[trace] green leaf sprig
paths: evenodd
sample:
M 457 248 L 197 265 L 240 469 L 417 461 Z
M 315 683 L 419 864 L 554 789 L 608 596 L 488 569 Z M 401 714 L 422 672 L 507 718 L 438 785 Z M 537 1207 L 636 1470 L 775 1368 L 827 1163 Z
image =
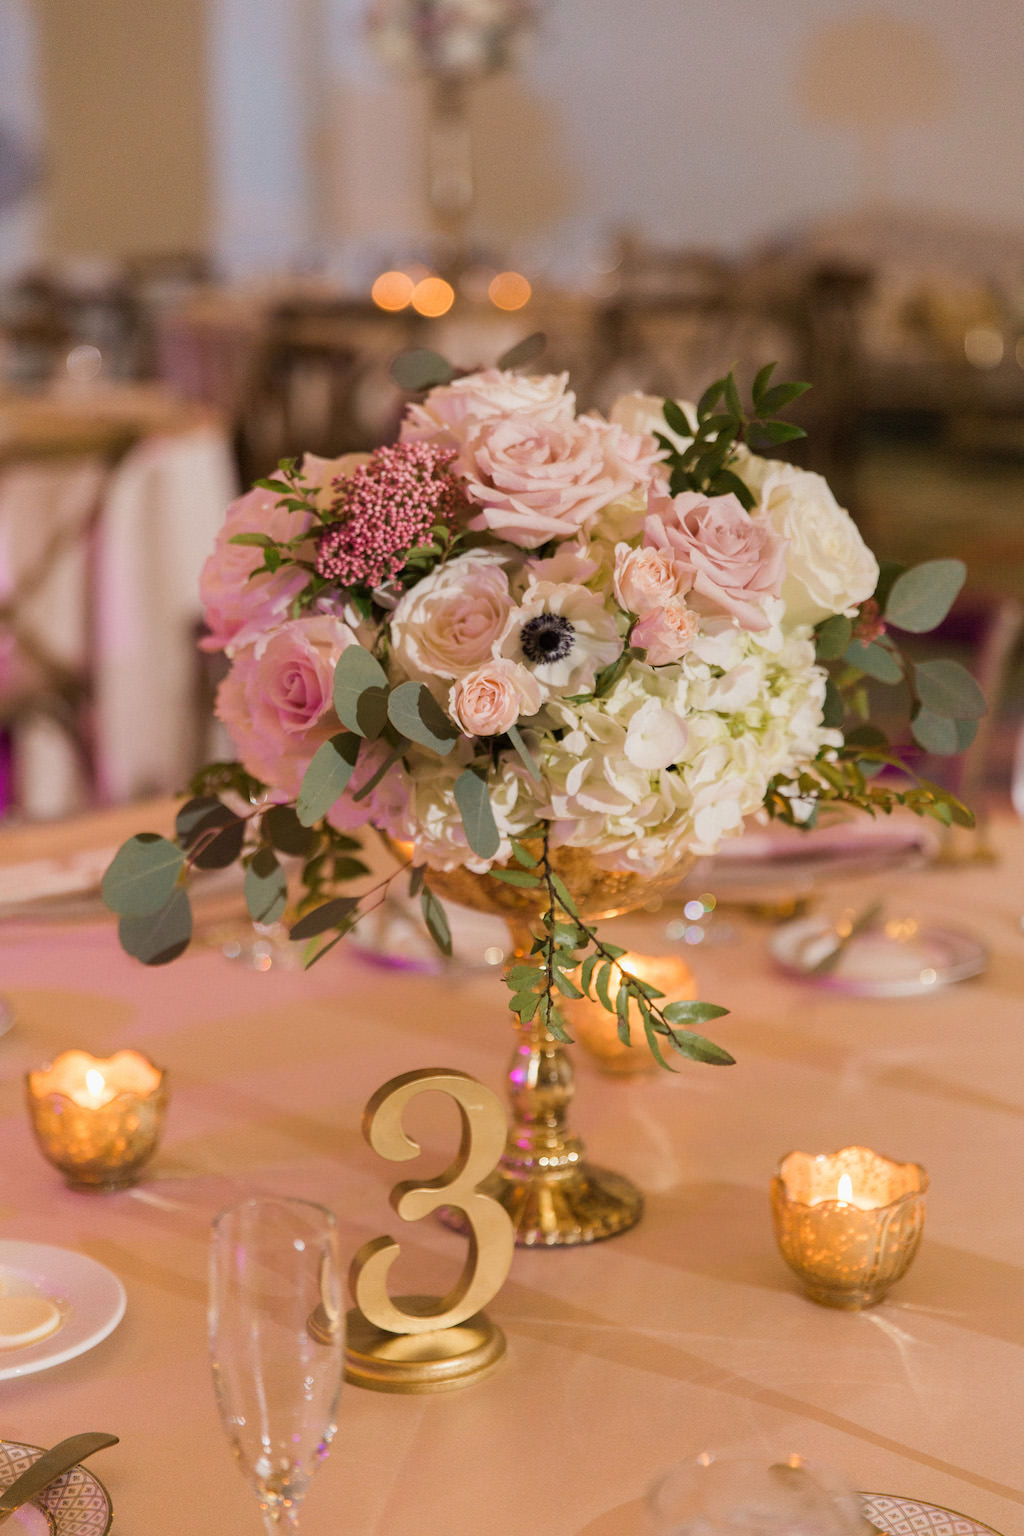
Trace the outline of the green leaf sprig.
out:
M 552 865 L 548 827 L 543 822 L 512 843 L 515 867 L 491 867 L 490 876 L 503 883 L 541 895 L 540 931 L 534 939 L 529 956 L 514 960 L 506 976 L 511 1008 L 524 1027 L 537 1020 L 556 1041 L 572 1043 L 560 998 L 591 998 L 616 1017 L 620 1040 L 631 1045 L 631 1006 L 639 1016 L 648 1046 L 659 1065 L 673 1071 L 661 1048 L 665 1041 L 681 1056 L 711 1064 L 733 1064 L 733 1056 L 689 1027 L 724 1015 L 728 1010 L 713 1004 L 685 1000 L 660 1003 L 665 993 L 631 974 L 621 963 L 625 950 L 600 938 L 595 927 L 582 918 L 573 896 Z
M 755 451 L 806 437 L 805 429 L 780 419 L 777 413 L 802 396 L 812 386 L 799 382 L 771 384 L 774 362 L 759 370 L 752 385 L 752 408 L 749 414 L 744 410 L 733 370 L 711 384 L 696 405 L 696 422 L 691 422 L 684 408 L 677 401 L 665 400 L 662 411 L 667 425 L 686 446 L 662 434 L 655 434 L 667 455 L 671 495 L 688 490 L 711 496 L 734 494 L 748 512 L 755 504 L 755 497 L 732 467 L 741 443 Z

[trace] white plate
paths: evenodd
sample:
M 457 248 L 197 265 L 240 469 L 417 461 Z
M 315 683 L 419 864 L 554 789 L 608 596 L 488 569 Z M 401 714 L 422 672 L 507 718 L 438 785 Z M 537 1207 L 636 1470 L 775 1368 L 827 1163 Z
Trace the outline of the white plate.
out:
M 699 861 L 683 883 L 687 890 L 709 890 L 723 900 L 739 900 L 747 893 L 753 898 L 765 891 L 807 892 L 831 880 L 871 875 L 927 862 L 937 852 L 938 840 L 933 829 L 921 822 L 871 821 L 866 817 L 805 832 L 783 826 L 745 832 L 741 837 L 725 842 L 714 856 Z
M 20 1377 L 56 1366 L 96 1346 L 114 1330 L 123 1316 L 126 1303 L 125 1289 L 116 1274 L 81 1253 L 53 1246 L 12 1240 L 0 1242 L 0 1278 L 8 1295 L 40 1295 L 50 1300 L 60 1307 L 64 1319 L 57 1331 L 35 1344 L 0 1351 L 0 1380 Z
M 99 1479 L 82 1464 L 77 1464 L 59 1477 L 35 1499 L 11 1516 L 7 1528 L 12 1536 L 19 1531 L 24 1536 L 106 1536 L 113 1518 L 109 1495 Z M 0 1489 L 5 1489 L 43 1454 L 41 1448 L 18 1442 L 0 1441 Z
M 973 935 L 919 924 L 910 919 L 883 921 L 848 940 L 832 970 L 814 970 L 828 950 L 836 931 L 829 917 L 819 914 L 788 923 L 773 934 L 768 947 L 781 969 L 813 986 L 854 995 L 888 998 L 926 995 L 942 986 L 981 974 L 987 964 L 987 950 Z
M 891 1495 L 864 1493 L 862 1497 L 866 1516 L 877 1529 L 889 1536 L 1000 1536 L 992 1528 L 969 1517 L 932 1504 Z

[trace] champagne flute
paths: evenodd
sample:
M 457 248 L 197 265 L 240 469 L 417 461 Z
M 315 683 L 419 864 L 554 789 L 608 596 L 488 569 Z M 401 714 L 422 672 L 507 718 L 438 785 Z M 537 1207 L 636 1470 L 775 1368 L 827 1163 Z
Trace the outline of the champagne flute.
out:
M 319 1204 L 288 1198 L 252 1198 L 223 1212 L 214 1222 L 210 1249 L 209 1340 L 216 1396 L 224 1428 L 239 1466 L 257 1494 L 267 1533 L 297 1530 L 300 1507 L 315 1469 L 326 1456 L 336 1429 L 335 1415 L 344 1365 L 342 1293 L 335 1218 Z

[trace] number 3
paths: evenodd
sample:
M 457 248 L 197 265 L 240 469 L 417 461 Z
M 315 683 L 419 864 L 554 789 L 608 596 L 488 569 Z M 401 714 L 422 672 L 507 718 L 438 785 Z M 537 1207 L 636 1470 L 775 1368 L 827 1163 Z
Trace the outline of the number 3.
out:
M 397 1215 L 406 1222 L 421 1219 L 442 1206 L 455 1207 L 463 1212 L 469 1231 L 469 1251 L 463 1272 L 450 1292 L 442 1298 L 404 1297 L 405 1309 L 392 1300 L 387 1289 L 388 1274 L 401 1249 L 395 1240 L 385 1235 L 365 1243 L 353 1259 L 348 1279 L 356 1306 L 375 1327 L 396 1334 L 422 1333 L 456 1326 L 484 1308 L 505 1282 L 514 1252 L 514 1228 L 510 1217 L 496 1200 L 480 1192 L 478 1185 L 492 1173 L 503 1152 L 507 1129 L 505 1113 L 498 1096 L 471 1077 L 455 1070 L 421 1069 L 398 1076 L 381 1087 L 369 1100 L 363 1118 L 363 1134 L 374 1151 L 391 1161 L 407 1161 L 419 1156 L 420 1146 L 405 1133 L 402 1122 L 407 1104 L 426 1091 L 440 1091 L 456 1103 L 461 1119 L 461 1141 L 456 1159 L 444 1173 L 426 1182 L 404 1181 L 392 1187 L 390 1202 Z

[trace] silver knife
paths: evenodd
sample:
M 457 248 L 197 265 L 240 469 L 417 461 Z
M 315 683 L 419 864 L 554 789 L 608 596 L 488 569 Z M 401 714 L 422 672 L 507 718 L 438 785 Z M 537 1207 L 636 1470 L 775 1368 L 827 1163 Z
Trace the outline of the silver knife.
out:
M 86 1432 L 67 1438 L 45 1452 L 11 1484 L 0 1493 L 0 1525 L 20 1507 L 34 1498 L 60 1476 L 88 1456 L 101 1449 L 119 1443 L 116 1436 L 101 1432 Z

